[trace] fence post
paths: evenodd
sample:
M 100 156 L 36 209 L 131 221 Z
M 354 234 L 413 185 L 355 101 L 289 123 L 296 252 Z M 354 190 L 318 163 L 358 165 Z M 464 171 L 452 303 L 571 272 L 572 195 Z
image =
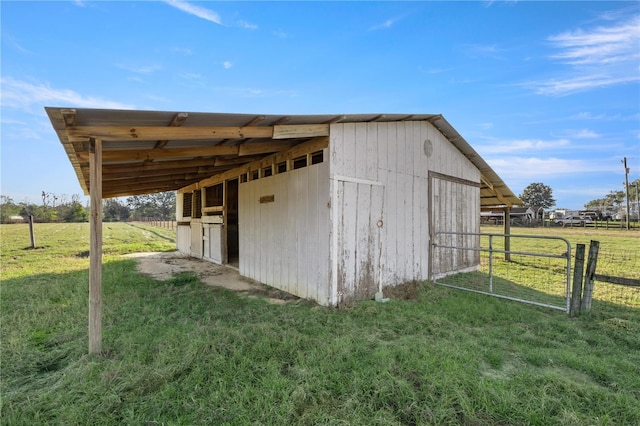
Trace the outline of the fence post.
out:
M 29 215 L 29 222 L 30 238 L 31 248 L 34 249 L 36 248 L 35 236 L 33 226 L 34 220 L 33 215 Z
M 599 249 L 599 241 L 591 240 L 587 264 L 587 269 L 585 274 L 585 278 L 583 294 L 580 310 L 583 312 L 590 312 L 591 308 L 594 285 L 594 276 L 595 274 Z
M 570 316 L 575 317 L 580 310 L 581 304 L 582 290 L 583 276 L 584 264 L 585 244 L 577 244 L 575 255 L 575 259 L 573 279 L 570 307 Z M 567 255 L 570 255 L 568 251 Z

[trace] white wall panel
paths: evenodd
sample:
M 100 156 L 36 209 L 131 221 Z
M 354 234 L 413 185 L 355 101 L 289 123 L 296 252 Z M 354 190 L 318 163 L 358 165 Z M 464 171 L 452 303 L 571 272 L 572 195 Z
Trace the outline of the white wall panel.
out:
M 191 231 L 189 225 L 178 225 L 176 229 L 176 237 L 177 241 L 176 242 L 178 251 L 185 254 L 190 254 L 191 248 Z
M 315 300 L 323 304 L 328 304 L 328 273 L 329 263 L 328 232 L 329 210 L 327 206 L 329 195 L 328 160 L 322 163 L 239 184 L 239 195 L 240 273 L 246 276 L 298 296 Z M 260 197 L 274 195 L 274 202 L 260 203 Z
M 331 125 L 330 150 L 330 173 L 333 179 L 347 177 L 377 181 L 384 187 L 383 228 L 380 233 L 382 250 L 380 265 L 384 285 L 396 285 L 407 281 L 428 279 L 428 260 L 430 255 L 429 220 L 431 202 L 439 203 L 434 210 L 441 216 L 437 226 L 445 226 L 451 229 L 478 230 L 479 200 L 477 188 L 458 190 L 452 185 L 444 184 L 437 189 L 433 199 L 429 199 L 429 170 L 474 182 L 480 182 L 480 173 L 470 161 L 466 158 L 429 122 L 349 123 Z M 337 249 L 332 250 L 331 256 L 337 256 L 331 273 L 337 273 L 336 267 L 343 274 L 337 278 L 347 283 L 358 282 L 357 276 L 363 268 L 353 263 L 352 247 L 358 246 L 351 235 L 338 235 Z M 340 199 L 334 200 L 347 213 L 355 200 L 359 208 L 368 209 L 361 194 L 346 185 L 343 193 L 334 193 Z M 363 231 L 350 222 L 352 218 L 340 217 L 336 224 L 332 224 L 332 233 L 341 226 L 359 236 Z M 431 143 L 431 155 L 425 154 L 425 142 L 428 138 Z M 350 264 L 354 265 L 352 272 L 345 269 Z

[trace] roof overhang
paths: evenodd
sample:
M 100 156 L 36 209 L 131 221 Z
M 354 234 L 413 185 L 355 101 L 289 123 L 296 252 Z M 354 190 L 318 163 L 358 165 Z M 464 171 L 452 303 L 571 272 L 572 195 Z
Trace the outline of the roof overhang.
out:
M 102 195 L 106 198 L 176 190 L 316 138 L 329 136 L 329 125 L 339 122 L 368 122 L 429 121 L 481 171 L 481 207 L 509 206 L 522 203 L 488 165 L 441 115 L 427 114 L 408 115 L 404 114 L 298 115 L 262 115 L 244 114 L 62 108 L 46 107 L 46 111 L 73 166 L 83 191 L 89 194 L 89 153 L 91 139 L 102 140 Z

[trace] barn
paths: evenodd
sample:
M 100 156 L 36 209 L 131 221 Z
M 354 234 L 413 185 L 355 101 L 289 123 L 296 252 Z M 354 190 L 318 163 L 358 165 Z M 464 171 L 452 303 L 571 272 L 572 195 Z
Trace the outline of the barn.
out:
M 177 244 L 179 251 L 238 269 L 242 275 L 326 306 L 371 297 L 383 288 L 415 280 L 427 280 L 431 275 L 478 268 L 478 253 L 453 259 L 434 259 L 429 246 L 435 232 L 479 233 L 481 209 L 508 208 L 521 203 L 511 190 L 441 114 L 275 115 L 45 108 L 73 166 L 83 189 L 98 206 L 103 198 L 177 190 Z M 472 245 L 476 236 L 464 236 Z

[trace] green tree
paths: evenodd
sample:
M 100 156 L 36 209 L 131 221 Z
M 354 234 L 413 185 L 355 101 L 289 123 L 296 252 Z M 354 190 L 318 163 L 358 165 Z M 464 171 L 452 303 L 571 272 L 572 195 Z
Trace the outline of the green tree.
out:
M 553 197 L 552 188 L 542 183 L 531 183 L 524 189 L 522 194 L 518 197 L 523 201 L 525 205 L 541 207 L 545 209 L 551 208 L 555 205 L 556 201 Z
M 126 221 L 130 216 L 130 210 L 128 206 L 122 203 L 116 198 L 113 198 L 104 200 L 103 207 L 103 215 L 104 221 Z
M 6 223 L 10 222 L 10 216 L 16 216 L 20 215 L 21 207 L 14 203 L 13 199 L 7 196 L 0 195 L 0 223 Z
M 608 205 L 619 207 L 624 201 L 625 199 L 625 192 L 620 190 L 616 191 L 612 190 L 605 197 L 606 202 L 607 200 Z
M 145 217 L 166 220 L 170 220 L 175 218 L 176 195 L 174 191 L 165 192 L 133 196 L 127 198 L 127 203 L 132 210 L 132 216 L 137 219 Z

